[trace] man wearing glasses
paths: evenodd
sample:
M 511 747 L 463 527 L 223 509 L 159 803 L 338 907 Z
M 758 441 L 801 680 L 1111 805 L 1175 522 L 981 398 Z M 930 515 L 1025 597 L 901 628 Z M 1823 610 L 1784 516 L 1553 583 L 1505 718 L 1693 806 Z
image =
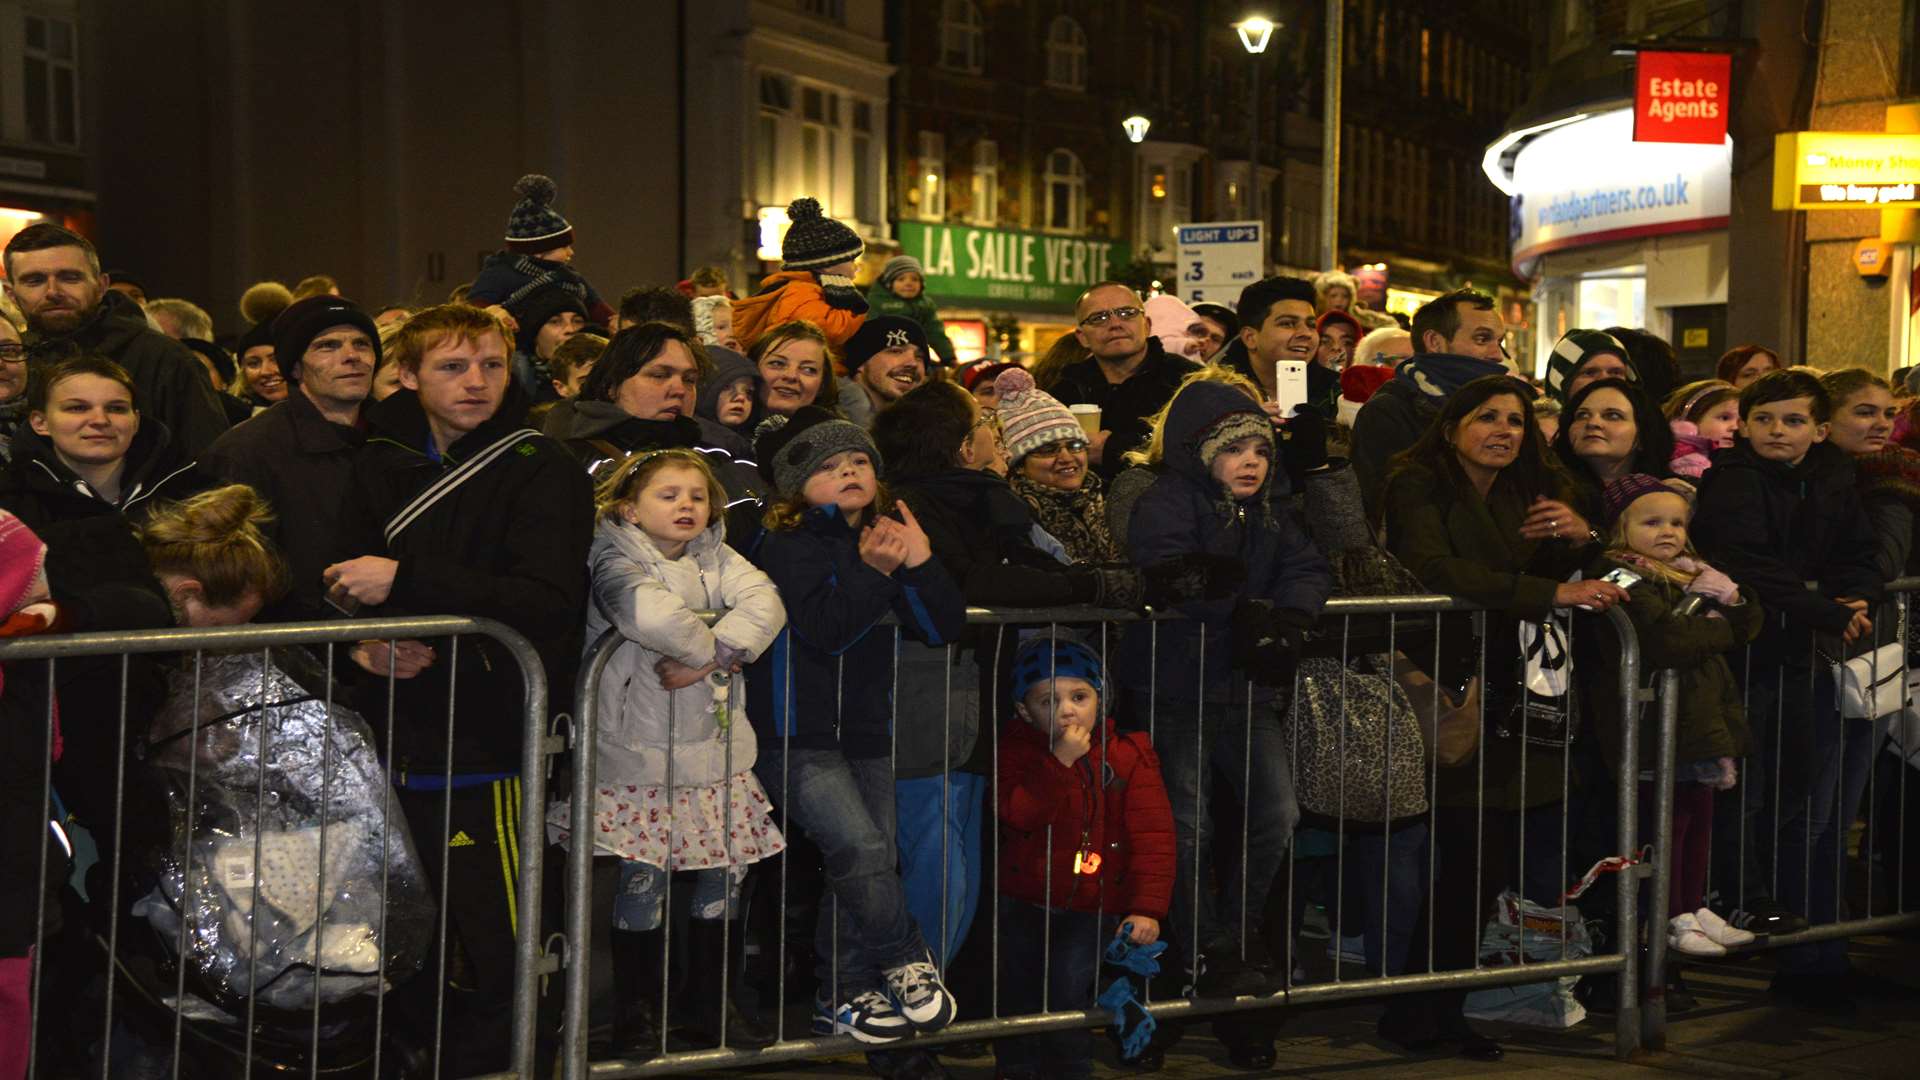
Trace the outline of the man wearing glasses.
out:
M 1076 303 L 1077 340 L 1092 353 L 1090 358 L 1067 367 L 1051 392 L 1063 405 L 1095 405 L 1101 409 L 1099 430 L 1090 436 L 1088 451 L 1097 473 L 1111 479 L 1124 465 L 1122 454 L 1143 444 L 1148 435 L 1148 419 L 1168 403 L 1184 377 L 1200 368 L 1192 361 L 1165 353 L 1157 339 L 1149 336 L 1143 302 L 1126 284 L 1109 281 L 1093 285 Z
M 0 457 L 10 460 L 12 435 L 16 426 L 25 415 L 25 395 L 28 373 L 25 347 L 21 342 L 19 328 L 0 312 Z

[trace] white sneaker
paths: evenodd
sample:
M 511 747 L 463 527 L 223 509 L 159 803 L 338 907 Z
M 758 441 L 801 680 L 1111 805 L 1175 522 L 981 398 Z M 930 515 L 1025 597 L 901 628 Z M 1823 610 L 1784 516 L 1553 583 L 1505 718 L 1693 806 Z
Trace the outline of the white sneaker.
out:
M 1715 913 L 1709 908 L 1703 907 L 1693 915 L 1701 931 L 1709 938 L 1721 946 L 1734 947 L 1749 944 L 1756 940 L 1756 935 L 1750 931 L 1733 927 Z
M 1668 935 L 1669 946 L 1678 952 L 1692 956 L 1713 957 L 1725 956 L 1727 951 L 1724 946 L 1715 941 L 1704 932 L 1693 913 L 1677 915 L 1670 920 Z
M 926 1032 L 937 1030 L 951 1022 L 957 1010 L 956 1002 L 942 982 L 929 954 L 926 960 L 913 962 L 883 972 L 890 999 L 900 1014 L 915 1030 Z

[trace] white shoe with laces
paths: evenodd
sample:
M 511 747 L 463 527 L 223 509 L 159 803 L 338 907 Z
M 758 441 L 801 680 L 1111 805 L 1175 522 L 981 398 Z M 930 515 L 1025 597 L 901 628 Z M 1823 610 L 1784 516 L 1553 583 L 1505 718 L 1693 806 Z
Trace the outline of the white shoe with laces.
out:
M 1729 924 L 1710 909 L 1704 907 L 1693 914 L 1701 932 L 1714 942 L 1725 947 L 1736 947 L 1752 943 L 1756 939 L 1756 935 L 1750 931 L 1736 928 Z
M 883 972 L 890 998 L 900 1014 L 914 1029 L 925 1032 L 937 1030 L 952 1022 L 958 1006 L 942 982 L 938 971 L 929 954 L 926 959 L 905 964 Z
M 1668 935 L 1669 946 L 1676 951 L 1690 956 L 1711 957 L 1726 956 L 1727 949 L 1707 935 L 1692 912 L 1673 917 L 1670 921 Z

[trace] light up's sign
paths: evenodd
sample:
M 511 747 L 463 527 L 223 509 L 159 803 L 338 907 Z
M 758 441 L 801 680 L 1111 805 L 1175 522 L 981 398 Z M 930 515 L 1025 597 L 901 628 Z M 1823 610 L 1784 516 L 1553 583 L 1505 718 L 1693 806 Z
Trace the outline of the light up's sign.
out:
M 1842 132 L 1786 132 L 1776 136 L 1773 205 L 1775 209 L 1920 209 L 1920 133 Z

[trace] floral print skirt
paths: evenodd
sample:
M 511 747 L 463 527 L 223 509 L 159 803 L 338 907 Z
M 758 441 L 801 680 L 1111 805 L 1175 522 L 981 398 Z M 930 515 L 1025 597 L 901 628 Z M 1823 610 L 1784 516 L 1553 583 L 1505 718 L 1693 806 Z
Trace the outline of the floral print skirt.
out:
M 770 800 L 754 774 L 749 769 L 735 774 L 726 782 L 694 787 L 674 787 L 670 802 L 665 786 L 599 785 L 595 804 L 596 854 L 608 854 L 673 870 L 698 870 L 749 864 L 777 854 L 787 846 L 772 817 Z M 549 838 L 565 847 L 570 835 L 570 806 L 565 801 L 554 806 L 548 816 Z

